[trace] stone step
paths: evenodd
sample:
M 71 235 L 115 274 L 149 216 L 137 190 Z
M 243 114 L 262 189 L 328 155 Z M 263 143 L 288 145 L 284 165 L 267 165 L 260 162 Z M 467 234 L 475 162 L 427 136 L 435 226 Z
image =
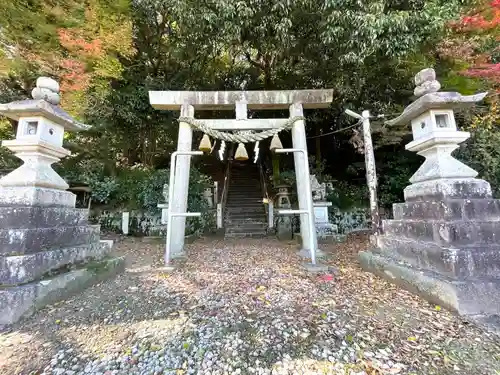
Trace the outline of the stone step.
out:
M 248 223 L 252 223 L 263 224 L 267 223 L 267 216 L 265 215 L 242 216 L 241 216 L 229 215 L 226 217 L 226 221 L 229 221 L 233 223 L 243 224 Z
M 61 248 L 75 246 L 99 241 L 100 233 L 100 225 L 85 225 L 83 226 L 71 226 L 47 228 L 15 229 L 4 229 L 0 230 L 0 256 L 15 255 L 33 254 L 40 251 L 44 251 L 56 248 Z
M 483 276 L 494 277 L 500 277 L 500 244 L 495 244 L 478 246 L 447 247 L 438 245 L 432 242 L 414 240 L 398 237 L 384 235 L 377 238 L 378 247 L 380 251 L 384 256 L 404 261 L 416 267 L 426 270 L 430 270 L 455 279 L 465 279 Z
M 228 190 L 228 195 L 247 195 L 262 196 L 262 190 L 258 187 L 247 186 L 236 189 L 236 188 Z
M 428 220 L 424 221 L 416 220 L 383 220 L 384 234 L 396 237 L 403 237 L 425 241 L 433 242 L 443 246 L 460 246 L 475 245 L 494 244 L 500 241 L 500 221 L 432 221 Z
M 243 201 L 257 201 L 261 203 L 263 202 L 263 198 L 264 198 L 262 194 L 248 193 L 229 193 L 227 197 L 226 202 L 230 200 Z
M 226 202 L 226 206 L 256 206 L 263 205 L 263 199 L 259 197 L 260 198 L 243 198 L 245 199 L 229 198 Z
M 254 208 L 248 207 L 246 208 L 240 208 L 236 211 L 230 211 L 226 210 L 224 217 L 226 219 L 234 219 L 238 220 L 249 219 L 256 219 L 263 220 L 268 217 L 266 213 L 262 207 L 256 207 Z
M 226 203 L 226 207 L 229 208 L 243 208 L 241 209 L 250 208 L 260 208 L 263 212 L 264 210 L 264 204 L 261 202 L 250 201 L 244 202 L 239 202 L 234 201 Z
M 241 234 L 245 234 L 245 235 L 249 234 L 253 234 L 259 236 L 267 235 L 265 234 L 267 233 L 265 229 L 261 229 L 257 230 L 258 229 L 253 229 L 243 230 L 245 229 L 239 230 L 233 230 L 229 228 L 226 228 L 225 232 L 225 236 L 230 236 L 235 235 L 237 236 Z
M 263 231 L 264 232 L 245 233 L 230 233 L 226 232 L 224 237 L 227 238 L 261 238 L 267 236 L 267 232 Z
M 496 219 L 500 220 L 500 200 L 494 199 L 450 199 L 438 201 L 424 201 L 397 203 L 393 205 L 394 218 L 397 220 L 404 219 L 415 219 L 444 220 L 489 220 Z
M 254 223 L 236 224 L 229 222 L 230 223 L 226 223 L 226 231 L 238 232 L 247 231 L 249 232 L 266 230 L 268 224 L 264 223 Z
M 258 202 L 262 204 L 263 202 L 263 198 L 262 194 L 257 194 L 253 193 L 243 194 L 240 193 L 236 194 L 230 194 L 232 193 L 228 194 L 226 202 L 231 200 L 234 201 L 246 201 L 244 202 L 253 201 Z
M 267 224 L 267 217 L 264 215 L 256 215 L 251 217 L 246 217 L 238 216 L 240 217 L 230 216 L 226 216 L 224 220 L 225 220 L 225 223 L 233 223 L 237 224 L 252 223 L 262 223 Z
M 5 229 L 19 229 L 46 228 L 66 226 L 79 226 L 88 224 L 88 209 L 73 208 L 67 207 L 49 207 L 33 206 L 31 207 L 0 207 L 0 228 Z
M 238 205 L 234 205 L 236 206 L 226 206 L 225 211 L 226 216 L 230 216 L 234 214 L 252 215 L 256 213 L 261 213 L 259 214 L 265 215 L 265 209 L 263 205 L 255 206 L 242 207 Z
M 248 187 L 248 186 L 255 187 L 260 187 L 260 179 L 246 178 L 240 178 L 242 179 L 236 178 L 231 178 L 230 182 L 229 183 L 229 189 L 233 188 Z
M 260 220 L 267 217 L 264 210 L 262 209 L 261 211 L 257 212 L 234 212 L 225 216 L 229 218 L 236 220 Z
M 51 272 L 60 269 L 65 266 L 69 265 L 73 266 L 84 261 L 97 260 L 101 259 L 110 253 L 112 245 L 112 241 L 102 241 L 78 246 L 58 249 L 17 256 L 0 257 L 0 285 L 17 285 L 37 280 Z
M 245 185 L 229 187 L 228 192 L 229 193 L 247 193 L 262 194 L 262 191 L 260 185 L 258 186 L 253 185 L 255 184 L 245 184 Z

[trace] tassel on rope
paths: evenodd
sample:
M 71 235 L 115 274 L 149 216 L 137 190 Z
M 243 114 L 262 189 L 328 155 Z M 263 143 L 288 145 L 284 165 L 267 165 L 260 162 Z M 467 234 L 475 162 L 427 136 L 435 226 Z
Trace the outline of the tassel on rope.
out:
M 199 146 L 199 150 L 205 152 L 210 152 L 212 148 L 211 142 L 209 136 L 206 134 L 204 134 L 201 141 Z
M 283 147 L 283 146 L 279 137 L 278 134 L 275 134 L 272 139 L 271 142 L 270 146 L 270 150 L 273 151 L 277 149 L 282 149 Z
M 235 155 L 235 160 L 241 161 L 245 161 L 249 159 L 248 154 L 245 147 L 243 143 L 239 143 Z

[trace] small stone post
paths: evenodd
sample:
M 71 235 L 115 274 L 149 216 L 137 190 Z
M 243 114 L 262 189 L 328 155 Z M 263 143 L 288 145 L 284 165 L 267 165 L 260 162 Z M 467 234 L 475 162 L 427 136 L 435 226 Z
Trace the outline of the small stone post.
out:
M 190 165 L 191 155 L 181 155 L 177 157 L 175 173 L 174 194 L 172 212 L 178 213 L 181 212 L 187 212 L 187 207 L 189 184 Z M 183 252 L 184 245 L 186 217 L 172 217 L 172 228 L 167 229 L 172 232 L 171 245 L 171 257 L 177 256 Z M 191 151 L 192 147 L 192 137 L 193 131 L 190 125 L 181 121 L 179 127 L 177 151 Z M 188 104 L 181 105 L 181 117 L 194 117 L 194 107 Z M 169 184 L 173 182 L 169 181 Z
M 307 199 L 311 200 L 311 206 L 312 204 L 312 196 L 306 196 L 306 184 L 310 183 L 309 167 L 304 161 L 304 156 L 300 153 L 294 153 L 294 161 L 296 174 L 297 190 L 299 205 L 299 209 L 304 210 L 307 208 Z M 300 214 L 300 230 L 302 242 L 302 246 L 301 253 L 308 257 L 311 249 L 308 249 L 310 241 L 310 236 L 313 236 L 313 242 L 317 250 L 317 242 L 316 233 L 310 233 L 307 222 L 307 214 Z M 305 127 L 304 121 L 297 121 L 293 124 L 292 131 L 292 138 L 293 148 L 302 149 L 307 150 Z M 290 117 L 303 116 L 303 109 L 302 104 L 298 103 L 290 105 Z
M 130 212 L 123 212 L 122 215 L 122 231 L 124 235 L 128 235 L 129 233 L 129 226 L 130 216 Z
M 274 228 L 274 203 L 271 201 L 269 201 L 268 206 L 268 228 L 270 229 Z

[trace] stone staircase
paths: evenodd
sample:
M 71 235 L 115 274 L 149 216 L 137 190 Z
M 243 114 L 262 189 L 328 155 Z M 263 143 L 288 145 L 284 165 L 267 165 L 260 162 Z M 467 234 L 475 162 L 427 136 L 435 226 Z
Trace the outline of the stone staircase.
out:
M 225 211 L 225 237 L 230 238 L 253 237 L 261 237 L 267 235 L 267 221 L 265 209 L 263 202 L 263 197 L 258 166 L 250 162 L 244 163 L 234 162 L 231 171 Z

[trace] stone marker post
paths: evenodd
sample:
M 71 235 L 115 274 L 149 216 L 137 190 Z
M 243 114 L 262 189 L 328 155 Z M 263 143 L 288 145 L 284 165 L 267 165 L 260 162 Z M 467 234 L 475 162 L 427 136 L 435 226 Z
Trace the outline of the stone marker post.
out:
M 415 77 L 417 100 L 408 106 L 400 116 L 387 124 L 392 125 L 404 125 L 411 123 L 413 139 L 405 148 L 425 157 L 423 164 L 410 179 L 411 185 L 404 189 L 405 203 L 393 204 L 394 220 L 383 220 L 384 234 L 377 239 L 377 247 L 370 251 L 360 253 L 360 261 L 364 268 L 421 295 L 430 301 L 455 310 L 462 314 L 475 317 L 500 315 L 500 227 L 500 201 L 492 198 L 489 182 L 476 178 L 477 172 L 454 158 L 451 153 L 470 136 L 467 132 L 457 130 L 453 109 L 468 107 L 483 99 L 487 94 L 463 96 L 455 92 L 439 92 L 440 86 L 436 80 L 434 70 L 426 68 Z

